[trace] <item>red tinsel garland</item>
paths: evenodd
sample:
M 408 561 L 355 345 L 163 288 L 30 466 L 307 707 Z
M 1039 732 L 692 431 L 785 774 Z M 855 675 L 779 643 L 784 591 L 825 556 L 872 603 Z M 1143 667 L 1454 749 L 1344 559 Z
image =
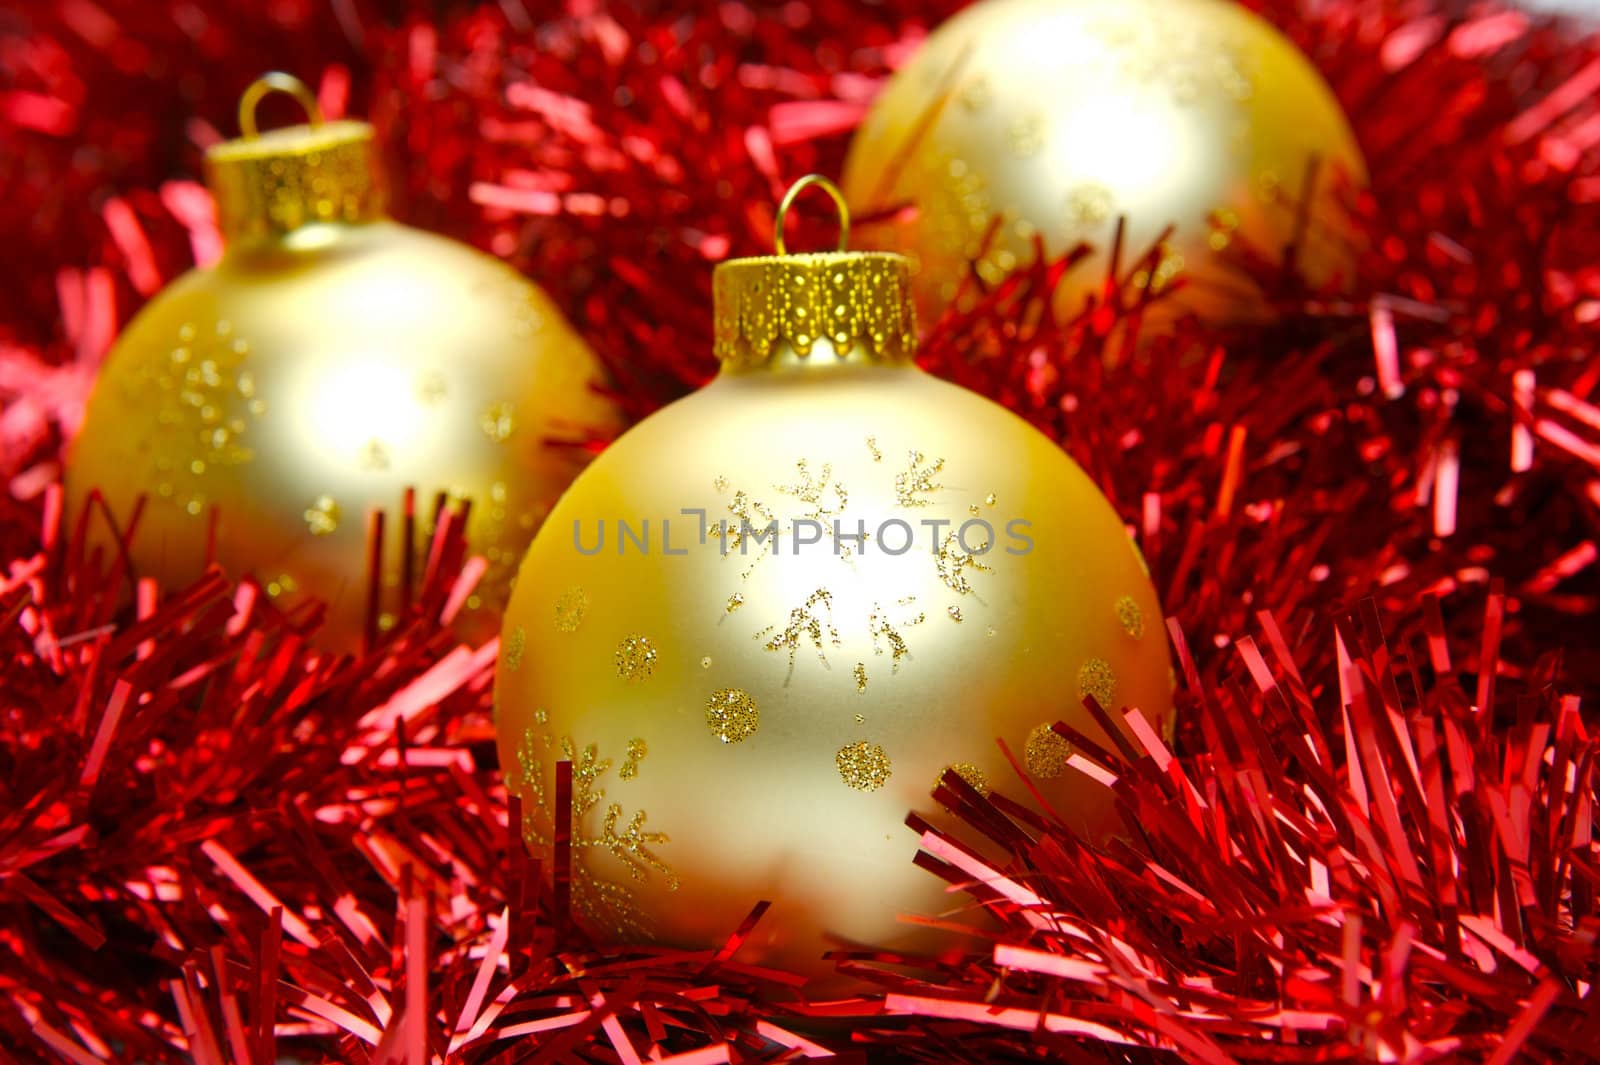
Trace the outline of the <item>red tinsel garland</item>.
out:
M 1067 321 L 1040 313 L 1066 261 L 1037 264 L 931 328 L 926 365 L 1004 402 L 1052 435 L 1090 470 L 1137 532 L 1161 589 L 1181 667 L 1179 743 L 1103 751 L 1076 735 L 1078 766 L 1113 790 L 1135 841 L 1100 851 L 1003 797 L 981 797 L 952 775 L 936 794 L 953 819 L 912 819 L 928 870 L 956 885 L 945 922 L 964 933 L 943 958 L 840 957 L 881 992 L 842 1004 L 805 1003 L 789 976 L 739 965 L 740 928 L 712 955 L 594 945 L 574 931 L 526 857 L 492 757 L 488 647 L 457 647 L 445 627 L 466 546 L 445 520 L 417 607 L 385 644 L 360 659 L 323 658 L 248 583 L 138 590 L 130 612 L 120 559 L 83 556 L 82 518 L 59 511 L 58 460 L 99 357 L 136 304 L 217 242 L 194 165 L 250 76 L 293 59 L 335 114 L 357 99 L 384 131 L 404 215 L 501 253 L 544 283 L 614 370 L 620 396 L 642 414 L 709 374 L 709 264 L 768 247 L 776 193 L 800 172 L 835 169 L 850 131 L 886 72 L 955 4 L 733 3 L 674 13 L 656 4 L 218 4 L 72 0 L 0 4 L 0 231 L 12 251 L 0 280 L 0 885 L 0 1050 L 26 1060 L 749 1061 L 832 1055 L 880 1060 L 1600 1060 L 1596 744 L 1582 708 L 1600 688 L 1596 527 L 1600 522 L 1600 267 L 1600 47 L 1569 28 L 1504 9 L 1430 0 L 1261 5 L 1329 75 L 1369 156 L 1374 191 L 1350 208 L 1370 243 L 1353 295 L 1311 293 L 1263 249 L 1236 260 L 1281 307 L 1275 327 L 1223 334 L 1190 323 L 1128 355 L 1139 293 L 1127 286 Z

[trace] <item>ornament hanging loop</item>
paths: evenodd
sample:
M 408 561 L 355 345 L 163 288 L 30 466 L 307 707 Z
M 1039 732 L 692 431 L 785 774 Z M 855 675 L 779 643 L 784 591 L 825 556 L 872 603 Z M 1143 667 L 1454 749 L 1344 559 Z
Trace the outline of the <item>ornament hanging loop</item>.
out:
M 790 186 L 778 206 L 775 226 L 774 245 L 776 253 L 781 256 L 788 254 L 784 237 L 785 220 L 792 205 L 803 190 L 813 185 L 821 187 L 833 200 L 838 212 L 839 232 L 837 251 L 843 252 L 847 249 L 850 224 L 850 212 L 843 193 L 832 181 L 820 174 L 813 173 L 801 177 Z
M 323 125 L 324 117 L 315 95 L 302 80 L 288 73 L 273 71 L 260 76 L 247 87 L 240 100 L 238 114 L 239 127 L 244 139 L 256 139 L 260 136 L 256 114 L 259 105 L 265 97 L 275 92 L 291 96 L 302 106 L 312 127 Z

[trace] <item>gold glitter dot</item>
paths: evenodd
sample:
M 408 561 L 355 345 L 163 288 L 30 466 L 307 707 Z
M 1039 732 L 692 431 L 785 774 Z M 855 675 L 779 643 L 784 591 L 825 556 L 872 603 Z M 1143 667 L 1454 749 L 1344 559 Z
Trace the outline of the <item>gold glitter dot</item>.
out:
M 588 606 L 588 598 L 583 589 L 575 587 L 563 593 L 557 598 L 554 609 L 555 627 L 559 632 L 570 633 L 576 631 L 583 622 Z
M 840 748 L 836 754 L 836 763 L 842 782 L 860 791 L 873 791 L 883 786 L 891 776 L 892 770 L 890 759 L 880 745 L 864 740 Z
M 701 660 L 701 665 L 703 669 L 709 669 L 712 665 L 712 660 L 710 656 L 704 656 Z
M 1072 744 L 1052 729 L 1048 723 L 1040 723 L 1029 733 L 1025 746 L 1025 762 L 1028 772 L 1035 777 L 1043 779 L 1052 779 L 1061 775 L 1066 767 L 1066 763 L 1073 753 Z
M 333 533 L 338 527 L 340 516 L 340 508 L 332 496 L 322 495 L 302 513 L 310 533 L 315 536 L 323 536 Z
M 866 437 L 866 444 L 874 462 L 881 462 L 883 457 L 882 453 L 877 444 L 875 435 Z
M 380 440 L 372 439 L 366 444 L 361 453 L 359 460 L 362 470 L 369 472 L 380 472 L 390 469 L 390 460 L 388 451 Z
M 1105 221 L 1111 214 L 1115 205 L 1112 192 L 1104 186 L 1096 183 L 1084 183 L 1069 191 L 1066 207 L 1067 223 L 1076 228 L 1090 227 Z
M 525 651 L 526 641 L 526 633 L 523 626 L 517 625 L 512 631 L 507 640 L 504 652 L 505 662 L 508 670 L 514 672 L 520 668 Z
M 497 442 L 505 442 L 515 430 L 515 411 L 511 404 L 502 401 L 490 405 L 480 417 L 480 427 L 489 438 Z
M 962 106 L 970 111 L 980 110 L 987 106 L 991 98 L 991 89 L 986 79 L 981 75 L 974 78 L 960 90 L 957 97 Z
M 985 504 L 991 507 L 995 506 L 997 502 L 997 496 L 993 493 L 989 493 L 985 498 Z
M 947 608 L 947 613 L 952 620 L 958 623 L 963 622 L 963 616 L 961 610 L 958 606 L 951 606 Z
M 1044 124 L 1038 116 L 1024 115 L 1014 120 L 1008 128 L 1007 133 L 1009 145 L 1013 153 L 1019 158 L 1027 158 L 1037 153 L 1043 144 L 1043 136 Z
M 638 682 L 648 679 L 652 675 L 658 655 L 656 650 L 647 637 L 635 634 L 624 638 L 619 644 L 615 653 L 615 658 L 618 675 L 627 680 Z
M 442 373 L 435 371 L 428 371 L 421 376 L 417 383 L 417 394 L 420 401 L 429 405 L 439 402 L 445 397 L 447 390 L 446 380 Z
M 868 678 L 866 669 L 864 663 L 859 662 L 854 666 L 853 675 L 858 693 L 865 692 Z
M 1105 660 L 1098 658 L 1089 658 L 1080 668 L 1078 675 L 1078 685 L 1080 697 L 1092 695 L 1103 708 L 1113 709 L 1116 690 L 1116 678 L 1111 666 Z
M 713 482 L 713 486 L 716 491 L 720 493 L 726 490 L 729 482 L 725 476 L 717 476 Z
M 629 741 L 627 748 L 627 757 L 618 772 L 619 777 L 624 780 L 631 779 L 637 775 L 640 763 L 648 752 L 646 742 L 642 739 L 636 738 Z
M 726 606 L 726 612 L 730 614 L 736 611 L 743 605 L 745 598 L 743 594 L 737 592 L 729 595 Z
M 1136 639 L 1141 638 L 1144 633 L 1144 621 L 1141 609 L 1133 598 L 1129 596 L 1122 596 L 1115 602 L 1115 611 L 1123 629 L 1128 635 Z
M 547 710 L 541 707 L 535 710 L 534 717 L 535 723 L 542 725 L 548 723 L 549 716 Z
M 706 702 L 706 723 L 711 732 L 724 743 L 735 743 L 743 741 L 755 733 L 759 725 L 759 709 L 753 697 L 743 689 L 727 688 L 714 691 Z
M 991 790 L 981 769 L 971 763 L 953 763 L 945 767 L 936 777 L 933 784 L 934 789 L 940 786 L 946 773 L 952 770 L 981 795 L 987 796 Z
M 865 716 L 859 713 L 854 715 L 854 720 L 857 725 L 865 725 Z

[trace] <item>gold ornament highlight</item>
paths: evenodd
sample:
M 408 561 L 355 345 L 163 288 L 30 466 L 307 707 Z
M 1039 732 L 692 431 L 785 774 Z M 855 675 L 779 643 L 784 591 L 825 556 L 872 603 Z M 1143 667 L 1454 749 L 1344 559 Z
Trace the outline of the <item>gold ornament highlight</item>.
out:
M 873 229 L 873 240 L 912 256 L 919 311 L 936 316 L 956 298 L 959 284 L 973 271 L 992 284 L 1034 258 L 1036 239 L 1055 257 L 1086 241 L 1097 253 L 1068 273 L 1057 292 L 1058 309 L 1074 314 L 1103 289 L 1117 219 L 1127 218 L 1121 262 L 1131 298 L 1147 285 L 1154 294 L 1181 277 L 1185 285 L 1149 312 L 1159 317 L 1190 310 L 1216 322 L 1263 318 L 1269 309 L 1257 286 L 1215 254 L 1237 241 L 1277 257 L 1295 237 L 1300 202 L 1308 199 L 1309 225 L 1293 257 L 1298 268 L 1317 285 L 1352 275 L 1356 251 L 1351 226 L 1332 190 L 1366 183 L 1366 166 L 1340 106 L 1310 61 L 1268 23 L 1230 0 L 984 0 L 939 27 L 878 97 L 850 147 L 842 185 L 858 214 L 912 206 Z M 1174 226 L 1153 260 L 1138 262 Z
M 525 835 L 532 850 L 553 857 L 557 763 L 572 762 L 573 901 L 581 917 L 600 934 L 701 948 L 721 945 L 759 899 L 774 902 L 739 957 L 829 974 L 822 952 L 838 946 L 935 947 L 938 937 L 895 920 L 899 913 L 939 914 L 953 904 L 938 879 L 912 865 L 918 839 L 903 824 L 909 810 L 935 815 L 929 789 L 947 767 L 981 789 L 1021 790 L 996 738 L 1032 767 L 1037 786 L 1064 815 L 1103 829 L 1110 823 L 1110 794 L 1067 765 L 1070 746 L 1047 726 L 1060 718 L 1108 743 L 1080 701 L 1090 692 L 1112 712 L 1135 705 L 1160 729 L 1171 726 L 1171 690 L 1158 601 L 1122 522 L 1088 477 L 1047 438 L 996 404 L 917 370 L 906 260 L 890 253 L 785 254 L 780 220 L 777 256 L 727 261 L 715 273 L 717 376 L 707 387 L 648 418 L 611 445 L 566 493 L 529 549 L 506 615 L 497 680 L 497 731 L 508 787 L 523 798 Z
M 253 84 L 240 103 L 241 136 L 207 152 L 207 171 L 228 249 L 216 266 L 189 271 L 161 293 L 128 325 L 101 371 L 68 467 L 68 495 L 78 508 L 98 488 L 119 521 L 129 520 L 140 496 L 146 500 L 131 552 L 135 571 L 173 588 L 198 577 L 214 544 L 214 560 L 232 575 L 254 574 L 267 594 L 287 608 L 312 595 L 329 603 L 321 642 L 344 650 L 356 644 L 367 618 L 369 512 L 387 511 L 380 604 L 390 610 L 399 598 L 405 549 L 399 518 L 406 488 L 415 488 L 419 517 L 430 522 L 437 493 L 471 501 L 467 541 L 490 564 L 464 615 L 468 632 L 493 631 L 520 554 L 555 498 L 581 467 L 584 451 L 562 443 L 614 430 L 619 419 L 593 389 L 599 364 L 544 294 L 507 266 L 466 246 L 387 219 L 372 127 L 360 121 L 324 121 L 308 88 L 288 75 L 271 74 Z M 257 132 L 255 106 L 274 90 L 292 94 L 307 110 L 310 124 Z

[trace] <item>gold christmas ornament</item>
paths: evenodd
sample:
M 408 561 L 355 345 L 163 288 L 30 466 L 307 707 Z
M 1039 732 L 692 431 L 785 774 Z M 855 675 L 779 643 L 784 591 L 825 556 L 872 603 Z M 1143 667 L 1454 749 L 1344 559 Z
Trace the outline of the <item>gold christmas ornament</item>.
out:
M 1308 199 L 1309 225 L 1294 255 L 1297 266 L 1316 284 L 1352 275 L 1356 251 L 1348 217 L 1330 193 L 1342 183 L 1365 185 L 1365 162 L 1339 105 L 1311 62 L 1267 22 L 1230 0 L 984 0 L 939 27 L 878 97 L 851 145 L 842 182 L 857 213 L 909 206 L 873 229 L 873 239 L 912 256 L 919 310 L 936 315 L 949 305 L 972 270 L 992 284 L 1034 258 L 1036 238 L 1052 257 L 1086 241 L 1097 253 L 1070 271 L 1057 293 L 1057 308 L 1074 314 L 1103 289 L 1117 219 L 1127 219 L 1121 261 L 1131 296 L 1147 285 L 1156 293 L 1181 276 L 1186 286 L 1151 311 L 1158 316 L 1190 310 L 1216 322 L 1261 318 L 1268 311 L 1261 291 L 1215 254 L 1237 240 L 1275 257 L 1295 238 L 1299 203 Z M 1176 227 L 1154 258 L 1135 266 L 1170 226 Z
M 211 554 L 231 575 L 252 574 L 281 606 L 312 595 L 329 603 L 322 643 L 345 650 L 356 643 L 367 619 L 369 512 L 386 510 L 380 607 L 391 611 L 398 600 L 404 551 L 400 514 L 406 488 L 416 489 L 419 516 L 430 522 L 437 493 L 471 501 L 467 541 L 490 564 L 467 608 L 468 632 L 494 630 L 518 558 L 551 504 L 581 466 L 584 451 L 562 443 L 616 428 L 617 415 L 590 387 L 600 377 L 596 360 L 544 294 L 503 263 L 460 244 L 387 219 L 372 126 L 358 121 L 324 121 L 308 88 L 288 75 L 271 74 L 252 85 L 239 106 L 242 135 L 207 152 L 207 172 L 228 249 L 216 266 L 189 271 L 161 293 L 128 325 L 101 371 L 67 470 L 68 495 L 81 508 L 93 488 L 103 493 L 118 521 L 128 521 L 140 496 L 147 500 L 131 550 L 135 571 L 173 588 L 196 578 Z M 274 90 L 290 93 L 306 108 L 310 124 L 257 132 L 255 106 Z
M 1111 794 L 1067 765 L 1071 747 L 1048 726 L 1059 718 L 1108 743 L 1080 701 L 1090 692 L 1113 714 L 1135 705 L 1160 729 L 1171 725 L 1171 689 L 1159 603 L 1123 523 L 1082 470 L 1042 434 L 994 403 L 924 373 L 911 363 L 916 340 L 905 259 L 889 253 L 784 254 L 781 213 L 776 256 L 727 261 L 714 274 L 717 378 L 628 431 L 574 482 L 530 547 L 504 620 L 497 684 L 497 732 L 508 787 L 522 798 L 526 842 L 553 869 L 558 762 L 570 761 L 572 887 L 576 912 L 601 935 L 703 948 L 721 945 L 759 899 L 774 903 L 738 957 L 826 975 L 825 950 L 856 945 L 917 950 L 940 942 L 896 915 L 940 913 L 959 903 L 913 861 L 918 839 L 903 823 L 911 809 L 933 817 L 932 787 L 947 767 L 979 787 L 1024 792 L 995 740 L 1004 740 L 1059 812 L 1084 824 L 1107 826 Z

